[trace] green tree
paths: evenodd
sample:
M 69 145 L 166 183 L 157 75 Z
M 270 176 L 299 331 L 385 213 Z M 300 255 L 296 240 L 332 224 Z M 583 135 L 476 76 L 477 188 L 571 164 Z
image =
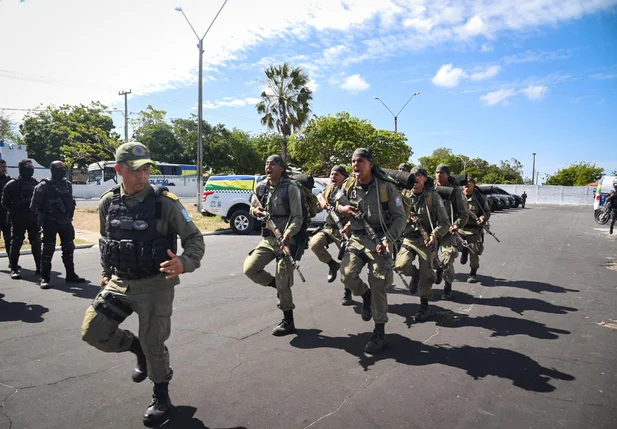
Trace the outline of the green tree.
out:
M 258 114 L 262 115 L 260 122 L 270 130 L 277 130 L 281 137 L 281 154 L 286 162 L 290 161 L 288 150 L 288 140 L 292 133 L 300 128 L 307 121 L 311 111 L 310 104 L 312 97 L 312 91 L 308 88 L 309 78 L 302 68 L 293 68 L 287 63 L 280 65 L 271 65 L 265 69 L 267 87 L 261 94 L 262 99 L 256 106 Z
M 62 159 L 70 166 L 83 167 L 87 164 L 103 160 L 113 159 L 117 147 L 119 143 L 119 135 L 111 130 L 115 128 L 107 107 L 98 102 L 93 102 L 89 105 L 63 105 L 59 107 L 49 106 L 44 110 L 28 113 L 19 128 L 27 150 L 41 165 L 47 165 L 55 160 Z
M 523 184 L 523 179 L 522 175 L 523 169 L 523 164 L 519 161 L 513 158 L 509 161 L 502 160 L 499 168 L 502 179 L 502 181 L 498 183 L 507 184 Z
M 21 139 L 19 135 L 15 130 L 14 125 L 6 114 L 2 111 L 0 111 L 0 141 L 4 141 L 6 143 L 20 144 L 22 143 Z
M 137 118 L 131 121 L 134 127 L 134 138 L 148 147 L 152 158 L 157 161 L 173 163 L 184 163 L 186 157 L 184 151 L 183 147 L 176 137 L 172 125 L 165 121 L 166 111 L 154 109 L 150 104 L 146 109 L 141 111 L 137 114 Z
M 261 159 L 262 163 L 259 170 L 260 172 L 264 169 L 265 162 L 268 157 L 273 154 L 279 154 L 281 149 L 280 142 L 280 136 L 275 133 L 271 133 L 265 132 L 254 136 L 251 136 L 250 141 L 252 146 L 256 151 Z
M 413 151 L 406 143 L 407 139 L 404 134 L 385 130 L 376 130 L 369 121 L 353 117 L 347 111 L 335 115 L 319 116 L 312 118 L 302 132 L 294 134 L 290 141 L 290 151 L 293 162 L 302 167 L 304 171 L 319 175 L 328 175 L 333 164 L 349 165 L 355 148 L 364 147 L 373 150 L 375 162 L 383 167 L 396 169 L 399 163 L 407 162 Z
M 602 177 L 604 169 L 595 165 L 595 163 L 579 162 L 559 170 L 553 175 L 548 176 L 544 184 L 548 185 L 577 186 L 583 186 L 596 181 Z

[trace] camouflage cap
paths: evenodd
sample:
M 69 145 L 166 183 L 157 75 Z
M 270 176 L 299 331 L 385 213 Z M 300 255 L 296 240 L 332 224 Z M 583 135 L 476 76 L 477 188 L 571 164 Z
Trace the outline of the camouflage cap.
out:
M 413 174 L 418 174 L 428 177 L 428 174 L 426 169 L 422 167 L 418 166 L 417 166 L 413 168 L 410 173 Z
M 129 142 L 121 145 L 117 148 L 115 158 L 117 163 L 126 163 L 130 169 L 135 170 L 147 164 L 155 165 L 155 162 L 150 157 L 150 152 L 146 146 L 137 142 Z

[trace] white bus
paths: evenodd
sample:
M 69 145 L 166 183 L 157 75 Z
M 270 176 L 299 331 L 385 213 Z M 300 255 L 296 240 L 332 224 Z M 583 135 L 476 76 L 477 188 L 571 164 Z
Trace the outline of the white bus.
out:
M 151 184 L 159 184 L 165 186 L 195 186 L 197 179 L 197 165 L 177 164 L 161 162 L 157 162 L 155 167 L 158 171 L 150 176 L 150 180 Z M 88 165 L 88 184 L 101 185 L 107 182 L 117 183 L 121 183 L 121 178 L 116 172 L 114 167 L 116 163 L 112 161 L 102 161 Z

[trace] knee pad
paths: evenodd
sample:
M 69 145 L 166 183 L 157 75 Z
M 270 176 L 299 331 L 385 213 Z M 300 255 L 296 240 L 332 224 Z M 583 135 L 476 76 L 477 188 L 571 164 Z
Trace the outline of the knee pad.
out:
M 75 249 L 75 245 L 74 242 L 70 242 L 70 243 L 63 246 L 61 248 L 63 252 L 72 253 L 73 253 Z
M 96 312 L 105 316 L 121 324 L 133 311 L 130 306 L 120 300 L 121 299 L 108 290 L 102 290 L 92 302 L 92 306 Z

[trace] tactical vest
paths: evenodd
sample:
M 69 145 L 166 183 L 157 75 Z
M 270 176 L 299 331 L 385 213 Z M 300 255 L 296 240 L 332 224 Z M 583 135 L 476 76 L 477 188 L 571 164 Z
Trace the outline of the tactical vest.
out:
M 11 179 L 11 177 L 7 175 L 3 175 L 5 176 L 0 177 L 0 199 L 1 199 L 4 188 L 6 185 Z M 0 213 L 6 213 L 6 211 L 3 206 L 0 205 Z
M 159 234 L 155 228 L 157 219 L 162 217 L 162 204 L 158 200 L 161 193 L 168 189 L 163 187 L 155 186 L 147 197 L 133 209 L 124 204 L 120 195 L 120 185 L 112 189 L 112 200 L 106 216 L 106 237 L 100 239 L 101 262 L 104 267 L 121 278 L 138 279 L 149 277 L 159 274 L 160 264 L 170 259 L 167 253 L 168 248 L 175 253 L 177 249 L 177 238 L 175 233 L 171 233 L 166 236 Z
M 70 222 L 73 216 L 75 209 L 75 202 L 72 195 L 72 188 L 70 182 L 63 180 L 60 184 L 48 179 L 44 179 L 40 181 L 45 184 L 46 197 L 44 203 L 43 211 L 48 218 L 55 220 L 60 223 Z
M 15 179 L 18 189 L 16 193 L 10 196 L 13 207 L 15 211 L 30 218 L 37 215 L 29 209 L 35 186 L 39 183 L 34 178 L 26 181 L 20 178 Z

